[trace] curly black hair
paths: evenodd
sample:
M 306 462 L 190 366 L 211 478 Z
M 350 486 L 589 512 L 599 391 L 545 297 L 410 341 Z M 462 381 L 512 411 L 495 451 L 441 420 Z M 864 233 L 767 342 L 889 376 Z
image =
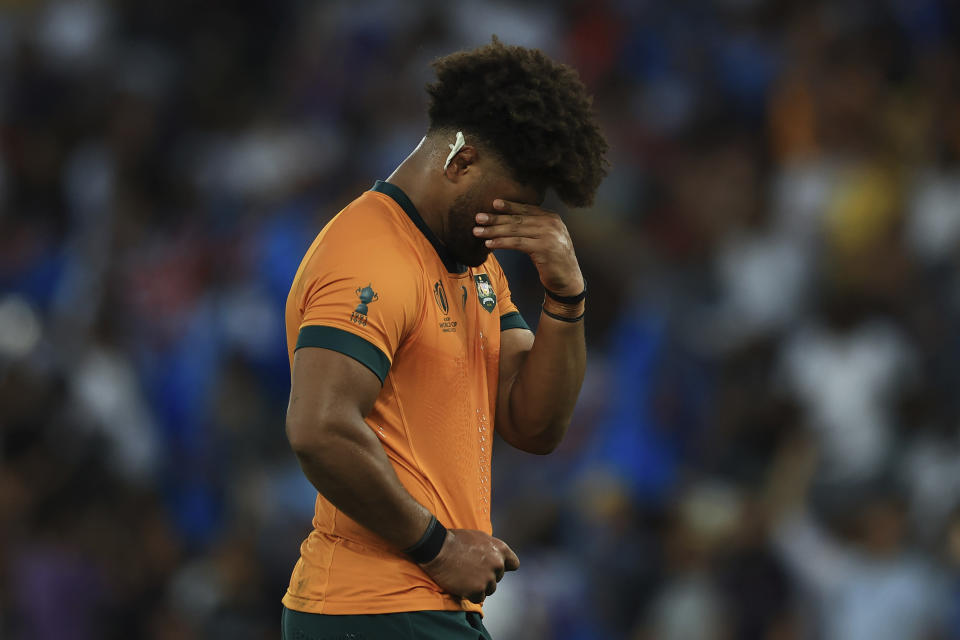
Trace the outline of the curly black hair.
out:
M 428 84 L 430 131 L 450 129 L 463 131 L 492 149 L 508 167 L 519 182 L 544 190 L 551 186 L 566 205 L 577 207 L 590 206 L 600 183 L 607 173 L 608 164 L 604 156 L 608 147 L 592 112 L 592 100 L 574 68 L 552 60 L 539 50 L 505 45 L 494 36 L 491 43 L 473 50 L 457 52 L 438 59 L 433 64 L 438 81 Z

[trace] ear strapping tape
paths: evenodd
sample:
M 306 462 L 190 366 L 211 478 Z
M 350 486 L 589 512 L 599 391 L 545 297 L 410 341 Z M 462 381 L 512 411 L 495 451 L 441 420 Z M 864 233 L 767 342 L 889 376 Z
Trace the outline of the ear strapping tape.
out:
M 465 146 L 465 140 L 462 131 L 457 131 L 455 143 L 447 146 L 452 150 L 448 156 L 444 165 L 444 170 L 445 172 L 455 155 Z

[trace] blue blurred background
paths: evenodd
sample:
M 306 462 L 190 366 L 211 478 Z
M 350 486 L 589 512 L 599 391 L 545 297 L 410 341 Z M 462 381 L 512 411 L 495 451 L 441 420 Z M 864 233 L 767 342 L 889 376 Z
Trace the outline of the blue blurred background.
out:
M 524 562 L 486 603 L 486 623 L 496 639 L 734 640 L 928 640 L 960 638 L 960 115 L 960 7 L 949 0 L 614 0 L 587 2 L 413 2 L 1 0 L 0 25 L 0 638 L 39 640 L 277 638 L 282 593 L 311 517 L 314 495 L 286 444 L 283 428 L 289 381 L 282 306 L 302 253 L 328 218 L 401 161 L 426 130 L 424 86 L 434 57 L 490 40 L 537 47 L 579 69 L 611 144 L 612 171 L 591 210 L 565 212 L 588 281 L 589 370 L 574 422 L 562 449 L 545 459 L 499 447 L 494 458 L 494 527 Z M 525 256 L 500 255 L 525 318 L 535 322 L 543 292 Z

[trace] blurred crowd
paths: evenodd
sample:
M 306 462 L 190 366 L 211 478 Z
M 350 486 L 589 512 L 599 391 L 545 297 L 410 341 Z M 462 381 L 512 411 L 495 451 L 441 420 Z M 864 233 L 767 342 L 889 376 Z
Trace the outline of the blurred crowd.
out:
M 538 458 L 499 446 L 494 457 L 494 530 L 517 551 L 523 564 L 486 603 L 486 624 L 497 640 L 887 640 L 960 639 L 960 54 L 960 8 L 948 0 L 613 0 L 586 2 L 412 2 L 0 0 L 0 637 L 21 640 L 276 638 L 282 594 L 312 514 L 314 490 L 302 476 L 283 434 L 289 374 L 281 310 L 299 259 L 325 221 L 404 158 L 426 130 L 424 86 L 434 57 L 500 39 L 538 48 L 576 67 L 594 95 L 614 166 L 591 210 L 565 212 L 588 283 L 588 377 L 566 442 L 552 457 Z M 526 321 L 535 323 L 543 292 L 525 256 L 500 255 Z

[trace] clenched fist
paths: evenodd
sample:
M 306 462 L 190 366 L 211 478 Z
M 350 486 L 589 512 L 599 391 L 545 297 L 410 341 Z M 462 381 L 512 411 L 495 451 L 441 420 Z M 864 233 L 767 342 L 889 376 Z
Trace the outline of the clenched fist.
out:
M 516 570 L 519 566 L 519 559 L 506 543 L 481 531 L 464 529 L 450 529 L 447 534 L 440 552 L 432 561 L 419 565 L 445 592 L 478 604 L 495 591 L 498 583 L 506 571 Z

